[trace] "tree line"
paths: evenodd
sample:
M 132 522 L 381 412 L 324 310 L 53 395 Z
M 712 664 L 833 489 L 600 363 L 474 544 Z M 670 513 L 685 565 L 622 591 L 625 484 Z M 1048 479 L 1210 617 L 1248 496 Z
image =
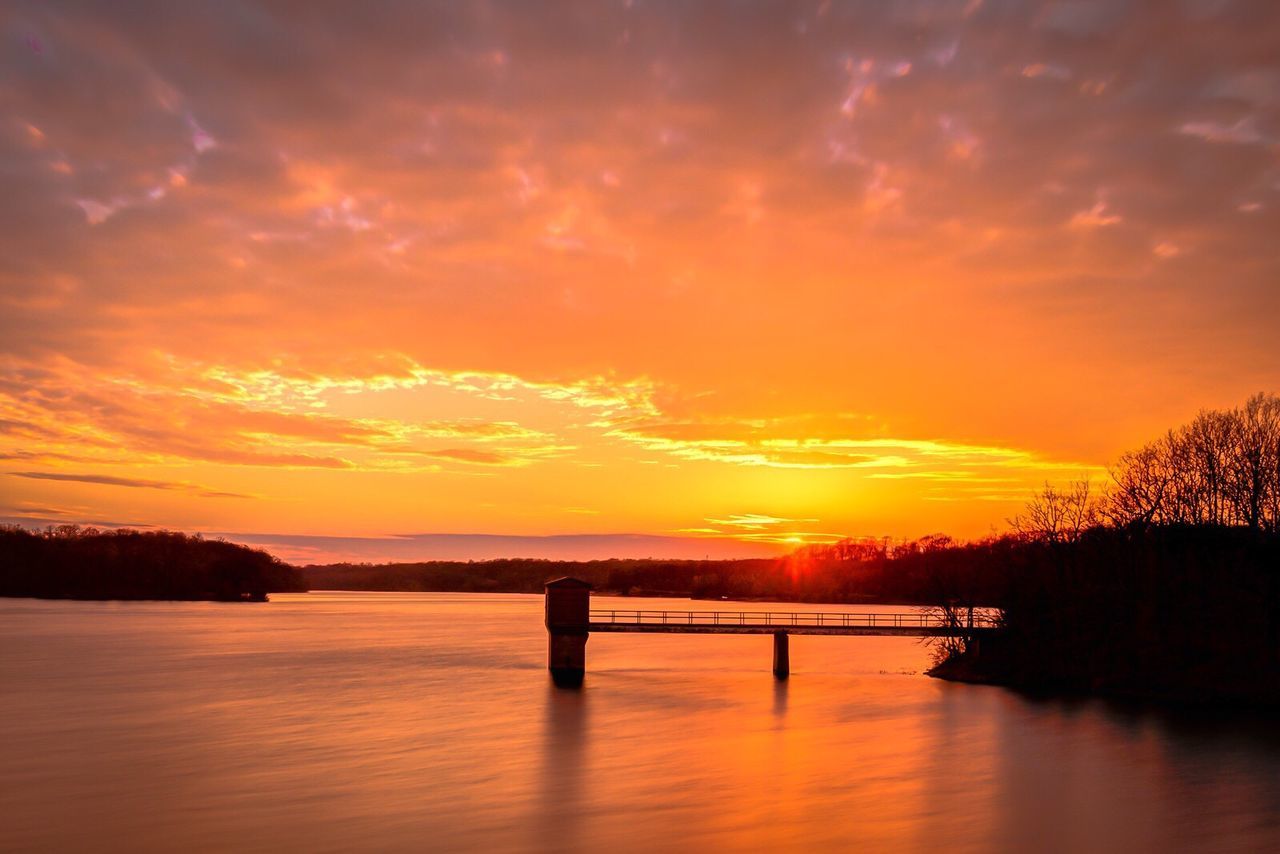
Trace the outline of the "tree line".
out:
M 1113 484 L 1104 508 L 1113 524 L 1172 524 L 1240 526 L 1274 533 L 1280 530 L 1280 396 L 1257 394 L 1240 407 L 1219 411 L 1203 411 L 1190 423 L 1169 431 L 1165 436 L 1123 456 L 1112 473 Z
M 1012 521 L 1008 549 L 997 551 L 982 570 L 996 592 L 990 603 L 999 605 L 1003 631 L 978 649 L 952 648 L 937 673 L 1038 689 L 1152 697 L 1188 702 L 1238 702 L 1280 705 L 1280 397 L 1259 394 L 1235 409 L 1201 412 L 1194 420 L 1123 456 L 1111 470 L 1111 482 L 1098 491 L 1085 479 L 1061 488 L 1046 485 Z M 960 578 L 959 599 L 975 596 Z
M 242 545 L 169 531 L 107 530 L 65 524 L 34 531 L 16 526 L 0 526 L 0 596 L 87 599 L 243 600 L 264 598 L 268 592 L 307 590 L 306 582 L 297 570 L 266 553 Z

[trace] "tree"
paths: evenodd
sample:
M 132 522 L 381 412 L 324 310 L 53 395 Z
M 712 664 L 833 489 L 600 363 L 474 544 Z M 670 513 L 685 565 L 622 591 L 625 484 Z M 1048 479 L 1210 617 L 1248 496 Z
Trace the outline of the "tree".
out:
M 1106 507 L 1106 516 L 1117 525 L 1185 524 L 1190 525 L 1242 526 L 1257 530 L 1280 530 L 1280 396 L 1257 393 L 1243 407 L 1222 411 L 1201 411 L 1191 423 L 1170 431 L 1163 439 L 1122 456 L 1110 473 L 1115 484 Z
M 1066 488 L 1058 488 L 1046 481 L 1042 490 L 1029 500 L 1023 512 L 1008 521 L 1017 534 L 1025 539 L 1054 543 L 1076 541 L 1084 531 L 1100 522 L 1102 518 L 1100 501 L 1092 495 L 1091 481 L 1086 477 L 1070 483 Z

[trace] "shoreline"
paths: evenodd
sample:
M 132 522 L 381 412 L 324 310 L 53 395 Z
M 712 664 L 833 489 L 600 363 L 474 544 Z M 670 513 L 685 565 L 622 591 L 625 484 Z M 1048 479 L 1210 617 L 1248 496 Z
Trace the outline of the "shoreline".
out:
M 963 654 L 925 669 L 924 675 L 944 681 L 962 684 L 999 687 L 1036 700 L 1100 700 L 1152 708 L 1190 710 L 1228 710 L 1270 712 L 1280 711 L 1280 695 L 1248 694 L 1218 689 L 1190 686 L 1184 689 L 1164 690 L 1099 684 L 1089 688 L 1050 679 L 1032 681 L 1019 679 L 1016 675 L 998 672 L 990 666 L 985 667 L 968 654 Z
M 168 596 L 138 595 L 134 596 L 123 595 L 25 594 L 0 594 L 1 599 L 31 599 L 41 601 L 123 602 L 204 602 L 227 603 L 269 603 L 269 593 L 263 592 L 245 593 L 239 597 L 214 595 Z M 309 591 L 270 591 L 274 592 L 311 592 Z

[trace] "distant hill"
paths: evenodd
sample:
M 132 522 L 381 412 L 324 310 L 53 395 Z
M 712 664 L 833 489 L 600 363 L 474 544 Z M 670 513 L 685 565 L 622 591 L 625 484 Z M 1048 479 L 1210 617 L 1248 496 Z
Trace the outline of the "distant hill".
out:
M 269 592 L 307 590 L 306 582 L 296 569 L 261 551 L 240 545 L 167 531 L 143 532 L 132 530 L 103 531 L 66 525 L 37 532 L 13 526 L 0 527 L 0 596 L 79 599 L 260 601 Z
M 301 569 L 310 589 L 344 589 L 348 590 L 541 593 L 545 582 L 556 577 L 569 575 L 589 581 L 598 593 L 684 596 L 697 595 L 713 580 L 717 582 L 724 572 L 763 579 L 774 575 L 777 561 L 769 559 L 726 560 L 722 561 L 627 559 L 580 561 L 559 561 L 544 559 L 496 559 L 480 561 L 431 561 L 407 563 L 308 565 Z
M 945 564 L 969 598 L 990 601 L 982 565 L 988 556 L 988 545 L 953 549 L 944 553 L 922 553 L 912 543 L 897 547 L 897 557 L 881 548 L 852 560 L 799 554 L 773 559 L 703 560 L 616 559 L 585 561 L 559 561 L 540 559 L 504 559 L 477 561 L 431 561 L 408 563 L 307 565 L 300 570 L 311 589 L 517 593 L 541 593 L 546 580 L 568 575 L 590 582 L 597 594 L 690 597 L 700 599 L 721 599 L 820 602 L 870 602 L 931 604 L 937 600 L 937 568 Z

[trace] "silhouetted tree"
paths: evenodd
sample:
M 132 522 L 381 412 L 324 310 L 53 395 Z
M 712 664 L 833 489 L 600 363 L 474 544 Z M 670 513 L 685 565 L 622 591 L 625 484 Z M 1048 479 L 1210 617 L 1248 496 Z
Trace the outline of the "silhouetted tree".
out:
M 1023 512 L 1008 521 L 1016 534 L 1022 538 L 1053 543 L 1076 541 L 1086 530 L 1099 524 L 1102 518 L 1103 502 L 1093 495 L 1089 478 L 1083 478 L 1062 489 L 1046 482 L 1042 490 L 1029 500 Z
M 1114 483 L 1106 509 L 1106 516 L 1118 525 L 1177 524 L 1243 526 L 1256 530 L 1280 531 L 1280 397 L 1258 393 L 1241 407 L 1224 411 L 1203 411 L 1190 423 L 1170 431 L 1164 438 L 1122 456 L 1111 472 Z

